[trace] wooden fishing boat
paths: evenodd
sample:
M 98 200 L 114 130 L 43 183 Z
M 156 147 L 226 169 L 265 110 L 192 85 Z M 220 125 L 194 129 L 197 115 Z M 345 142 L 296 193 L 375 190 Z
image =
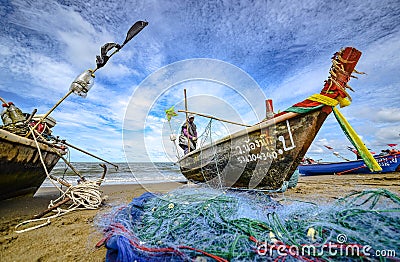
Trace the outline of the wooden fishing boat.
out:
M 46 177 L 45 171 L 41 162 L 38 149 L 34 140 L 17 135 L 2 129 L 0 129 L 0 200 L 23 195 L 33 195 L 41 185 Z M 59 160 L 60 155 L 53 151 L 56 150 L 61 154 L 65 154 L 64 150 L 55 148 L 40 142 L 38 142 L 47 171 L 50 172 Z
M 95 72 L 106 65 L 110 58 L 120 50 L 149 23 L 145 21 L 137 21 L 129 30 L 123 43 L 107 43 L 101 47 L 101 54 L 96 57 L 96 68 L 86 70 L 75 78 L 70 87 L 69 91 L 45 114 L 34 117 L 36 109 L 30 114 L 23 114 L 21 110 L 15 107 L 12 102 L 7 103 L 4 99 L 0 97 L 4 107 L 8 109 L 2 112 L 1 116 L 4 126 L 0 126 L 0 200 L 23 195 L 33 195 L 41 185 L 47 176 L 46 170 L 49 174 L 61 157 L 72 170 L 75 174 L 79 176 L 81 181 L 85 181 L 84 177 L 62 156 L 66 153 L 66 145 L 91 156 L 114 166 L 118 169 L 118 166 L 70 144 L 51 135 L 51 129 L 57 122 L 49 116 L 57 107 L 61 103 L 69 96 L 74 93 L 85 98 L 87 93 L 92 87 L 94 83 Z M 55 179 L 62 184 L 66 185 L 66 182 L 60 182 L 57 178 L 53 178 L 49 175 L 51 179 Z M 38 146 L 34 139 L 37 139 Z
M 180 169 L 182 173 L 189 181 L 204 182 L 225 187 L 231 187 L 247 189 L 268 190 L 278 190 L 289 180 L 307 151 L 326 118 L 332 111 L 332 107 L 311 97 L 301 102 L 296 104 L 281 114 L 274 115 L 272 119 L 266 119 L 260 123 L 240 131 L 189 153 L 179 160 Z M 350 87 L 347 84 L 361 55 L 360 51 L 350 46 L 336 53 L 332 58 L 333 63 L 330 72 L 330 77 L 326 81 L 320 95 L 329 99 L 334 99 L 344 104 L 350 98 L 345 89 Z
M 382 173 L 386 173 L 400 171 L 400 152 L 396 153 L 383 155 L 375 155 L 374 157 L 378 163 L 382 167 L 382 171 L 376 172 L 372 172 L 368 169 L 363 160 L 345 161 L 341 162 L 304 164 L 300 164 L 298 168 L 301 175 L 331 175 L 338 174 L 336 175 L 347 174 L 363 174 Z

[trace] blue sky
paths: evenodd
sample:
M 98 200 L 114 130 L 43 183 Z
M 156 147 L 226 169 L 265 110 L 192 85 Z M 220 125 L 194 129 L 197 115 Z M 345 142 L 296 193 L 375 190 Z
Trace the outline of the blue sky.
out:
M 356 1 L 107 1 L 3 1 L 0 7 L 0 96 L 14 103 L 27 113 L 36 108 L 43 114 L 65 94 L 74 78 L 84 70 L 95 67 L 95 57 L 105 42 L 122 43 L 129 28 L 136 20 L 147 20 L 149 25 L 96 73 L 95 85 L 85 99 L 72 95 L 51 114 L 58 122 L 54 132 L 71 143 L 112 161 L 175 161 L 172 144 L 168 141 L 169 129 L 162 111 L 173 105 L 182 110 L 183 88 L 188 89 L 189 109 L 253 125 L 260 116 L 265 97 L 273 98 L 275 110 L 282 110 L 320 90 L 328 74 L 332 54 L 344 46 L 353 46 L 364 52 L 356 68 L 367 73 L 349 83 L 356 92 L 352 93 L 353 103 L 342 111 L 369 148 L 379 152 L 388 143 L 400 143 L 400 99 L 399 95 L 400 77 L 400 2 L 364 0 Z M 241 71 L 256 83 L 257 88 L 235 82 L 241 91 L 217 82 L 198 80 L 161 86 L 146 85 L 174 64 L 200 58 L 204 58 L 229 64 Z M 336 159 L 322 145 L 328 145 L 349 158 L 354 157 L 345 149 L 349 144 L 334 118 L 330 116 L 316 138 L 307 155 L 320 159 Z M 238 128 L 222 124 L 215 124 L 215 136 L 223 135 Z M 93 159 L 72 150 L 72 161 L 89 161 Z M 172 121 L 173 132 L 177 131 L 184 118 L 182 114 Z M 208 121 L 197 117 L 198 129 L 203 130 Z M 223 72 L 215 71 L 215 79 L 223 78 Z M 125 114 L 130 107 L 135 110 Z M 129 153 L 125 156 L 124 147 Z

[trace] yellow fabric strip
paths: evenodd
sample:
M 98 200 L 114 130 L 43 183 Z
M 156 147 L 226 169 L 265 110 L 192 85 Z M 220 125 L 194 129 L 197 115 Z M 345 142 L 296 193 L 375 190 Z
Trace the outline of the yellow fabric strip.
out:
M 351 101 L 349 99 L 340 97 L 339 95 L 337 98 L 339 102 L 341 108 L 344 107 L 345 107 L 351 104 Z
M 325 96 L 321 94 L 315 94 L 308 98 L 309 100 L 321 103 L 332 107 L 336 118 L 345 133 L 349 139 L 356 148 L 358 152 L 364 161 L 371 171 L 381 171 L 382 169 L 364 144 L 361 139 L 346 119 L 336 107 L 339 103 L 341 107 L 349 105 L 351 102 L 344 98 L 339 97 L 339 101 L 335 99 Z
M 315 94 L 306 99 L 317 102 L 319 102 L 326 105 L 331 106 L 335 106 L 339 104 L 339 103 L 340 102 L 335 99 L 325 96 L 321 94 Z
M 337 119 L 344 128 L 352 142 L 368 167 L 369 167 L 371 171 L 382 171 L 382 169 L 379 165 L 376 160 L 369 151 L 367 147 L 364 144 L 361 139 L 345 118 L 341 113 L 336 107 L 333 107 L 334 112 Z

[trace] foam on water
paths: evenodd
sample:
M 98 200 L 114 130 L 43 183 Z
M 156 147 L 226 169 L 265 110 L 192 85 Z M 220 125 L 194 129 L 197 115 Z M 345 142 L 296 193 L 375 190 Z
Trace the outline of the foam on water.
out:
M 132 163 L 128 165 L 127 163 L 117 163 L 120 169 L 116 170 L 113 166 L 108 165 L 108 169 L 105 181 L 104 180 L 103 185 L 131 184 L 171 182 L 175 181 L 179 182 L 186 181 L 186 179 L 180 172 L 178 166 L 171 163 L 168 162 L 164 163 Z M 84 177 L 90 180 L 94 180 L 100 178 L 104 169 L 98 165 L 100 164 L 96 162 L 77 162 L 72 164 Z M 66 167 L 65 163 L 59 162 L 52 170 L 51 174 L 57 177 L 62 177 L 71 183 L 75 183 L 79 179 L 73 171 Z M 52 183 L 46 179 L 42 185 L 42 187 L 53 187 Z

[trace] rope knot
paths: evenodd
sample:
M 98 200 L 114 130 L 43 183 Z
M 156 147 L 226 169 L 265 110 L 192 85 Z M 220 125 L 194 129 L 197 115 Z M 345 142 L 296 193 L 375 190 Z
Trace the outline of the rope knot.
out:
M 97 209 L 101 205 L 102 201 L 101 193 L 99 189 L 100 187 L 99 183 L 94 181 L 84 181 L 74 186 L 70 186 L 64 194 L 71 199 L 73 203 L 76 207 L 90 209 Z

